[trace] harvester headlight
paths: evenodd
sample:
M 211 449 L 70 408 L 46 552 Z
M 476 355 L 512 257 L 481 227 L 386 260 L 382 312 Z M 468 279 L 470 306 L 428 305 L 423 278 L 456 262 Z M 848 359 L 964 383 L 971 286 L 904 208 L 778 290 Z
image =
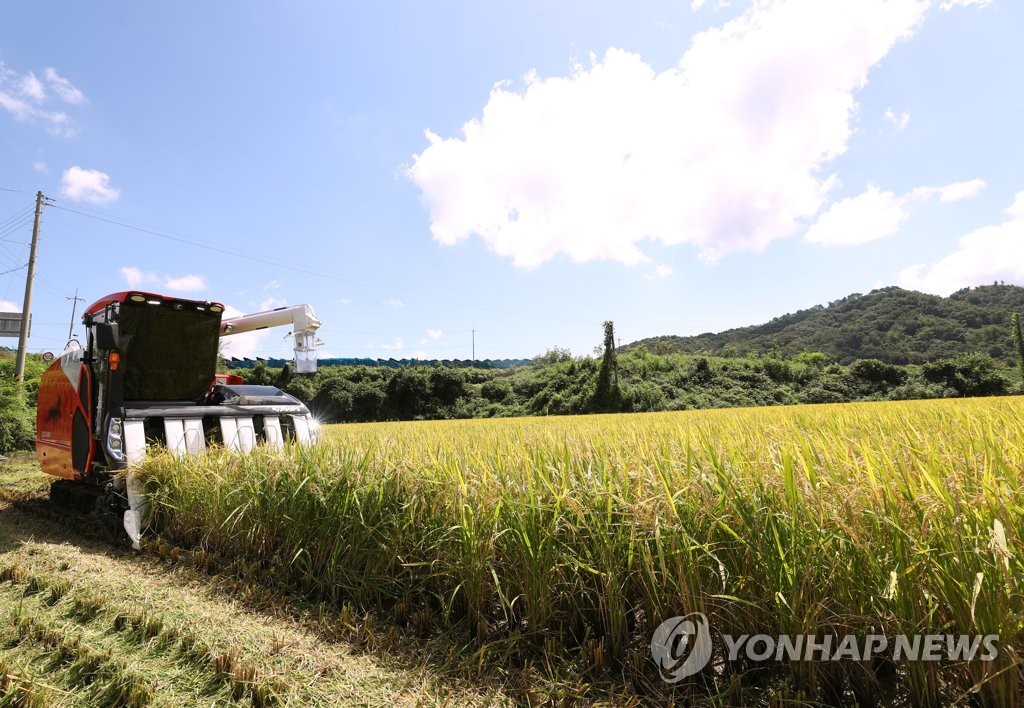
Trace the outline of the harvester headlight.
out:
M 120 461 L 124 461 L 124 455 L 122 435 L 122 420 L 119 418 L 111 418 L 108 427 L 107 441 L 106 448 L 114 460 Z

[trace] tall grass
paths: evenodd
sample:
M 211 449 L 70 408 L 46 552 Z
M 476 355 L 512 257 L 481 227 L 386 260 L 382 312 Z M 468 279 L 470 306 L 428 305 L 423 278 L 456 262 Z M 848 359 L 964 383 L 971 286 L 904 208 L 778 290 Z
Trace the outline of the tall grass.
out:
M 730 634 L 963 633 L 1001 636 L 996 662 L 914 663 L 899 668 L 899 677 L 915 704 L 926 705 L 971 696 L 982 705 L 1024 705 L 1020 651 L 1024 648 L 1021 535 L 1024 524 L 1024 399 L 1007 398 L 580 417 L 334 426 L 326 446 L 187 459 L 154 457 L 143 464 L 163 533 L 179 541 L 259 563 L 267 577 L 333 601 L 382 609 L 420 607 L 444 623 L 464 626 L 478 643 L 511 642 L 528 656 L 572 657 L 576 668 L 656 683 L 645 649 L 653 628 L 671 616 L 702 611 L 717 632 Z M 794 662 L 787 679 L 794 690 L 821 696 L 836 688 L 833 667 Z M 850 687 L 875 691 L 881 667 L 844 665 Z M 706 681 L 721 681 L 722 661 L 707 668 Z M 724 670 L 760 673 L 765 667 L 727 664 Z

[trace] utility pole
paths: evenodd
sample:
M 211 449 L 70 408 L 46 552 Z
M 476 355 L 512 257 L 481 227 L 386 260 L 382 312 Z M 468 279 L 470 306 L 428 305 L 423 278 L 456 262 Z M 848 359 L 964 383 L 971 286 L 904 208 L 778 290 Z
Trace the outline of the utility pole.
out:
M 73 301 L 73 306 L 69 328 L 68 341 L 72 340 L 72 334 L 74 326 L 74 321 L 77 304 L 78 301 L 84 302 L 84 299 L 78 297 L 78 290 L 76 287 L 75 296 L 73 297 L 65 297 L 65 299 Z
M 42 192 L 38 190 L 37 194 L 33 230 L 27 274 L 18 349 L 16 361 L 15 380 L 19 382 L 23 381 L 29 328 L 29 322 L 31 314 L 31 301 L 34 278 L 39 232 L 44 196 Z

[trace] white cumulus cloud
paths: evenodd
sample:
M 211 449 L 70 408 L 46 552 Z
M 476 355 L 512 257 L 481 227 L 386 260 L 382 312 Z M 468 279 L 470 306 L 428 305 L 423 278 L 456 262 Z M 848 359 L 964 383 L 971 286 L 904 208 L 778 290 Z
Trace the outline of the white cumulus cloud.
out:
M 900 132 L 906 128 L 910 120 L 910 115 L 908 112 L 904 112 L 898 115 L 890 107 L 885 110 L 884 117 L 885 121 L 890 124 L 895 132 Z
M 960 6 L 962 7 L 975 6 L 982 8 L 992 4 L 993 0 L 948 0 L 940 4 L 940 9 L 943 11 L 949 11 L 955 7 Z
M 402 300 L 395 298 L 387 300 L 383 303 L 397 309 L 402 308 L 406 305 Z
M 267 311 L 287 306 L 287 299 L 270 296 L 261 301 L 259 307 L 259 311 Z
M 23 307 L 10 301 L 0 299 L 0 312 L 21 312 Z
M 935 263 L 912 265 L 901 272 L 897 282 L 903 287 L 943 295 L 947 295 L 960 289 L 1000 280 L 1024 284 L 1024 191 L 1016 194 L 1013 204 L 1006 210 L 1009 217 L 1000 224 L 982 227 L 959 239 L 959 248 Z
M 648 280 L 664 279 L 669 277 L 673 274 L 673 270 L 671 266 L 663 264 L 659 264 L 655 268 L 654 272 L 645 275 L 644 278 Z
M 858 245 L 871 242 L 897 232 L 902 224 L 910 215 L 910 207 L 912 203 L 938 196 L 940 202 L 954 202 L 977 195 L 986 186 L 983 179 L 975 179 L 938 187 L 921 186 L 899 197 L 891 191 L 883 191 L 874 185 L 869 184 L 865 192 L 853 197 L 845 198 L 830 205 L 804 235 L 805 242 L 823 245 Z
M 870 242 L 896 232 L 909 213 L 905 206 L 906 200 L 889 191 L 882 191 L 873 185 L 868 185 L 867 190 L 859 195 L 843 199 L 831 205 L 805 234 L 804 241 L 824 245 L 857 245 Z
M 97 204 L 104 204 L 116 201 L 120 195 L 119 190 L 110 186 L 110 177 L 106 173 L 96 170 L 74 166 L 64 171 L 62 175 L 60 190 L 62 195 L 73 201 Z
M 974 179 L 967 181 L 954 183 L 938 190 L 939 198 L 941 202 L 954 202 L 977 195 L 985 188 L 986 184 L 984 180 L 980 179 Z
M 44 100 L 46 96 L 45 91 L 42 84 L 36 76 L 31 72 L 21 78 L 19 88 L 21 93 L 27 98 L 40 102 Z
M 64 102 L 72 104 L 80 104 L 84 102 L 85 98 L 84 94 L 67 79 L 59 75 L 55 68 L 50 67 L 45 70 L 44 75 L 48 85 Z
M 70 104 L 80 104 L 86 101 L 83 93 L 53 68 L 47 68 L 44 72 L 42 81 L 32 71 L 21 75 L 0 60 L 0 108 L 19 121 L 39 121 L 47 125 L 50 132 L 68 137 L 73 136 L 75 132 L 68 115 L 52 105 L 55 101 Z
M 522 91 L 501 83 L 494 87 L 480 117 L 467 121 L 459 137 L 444 138 L 428 131 L 429 146 L 414 158 L 406 174 L 418 186 L 429 211 L 433 238 L 449 246 L 475 235 L 519 266 L 534 267 L 560 254 L 577 261 L 605 259 L 634 264 L 648 260 L 641 246 L 646 238 L 668 245 L 689 243 L 710 261 L 732 251 L 762 249 L 772 241 L 796 233 L 818 212 L 833 181 L 827 171 L 829 162 L 846 151 L 856 106 L 854 95 L 867 81 L 868 73 L 900 39 L 910 37 L 929 5 L 925 0 L 859 0 L 843 2 L 812 0 L 759 1 L 735 20 L 697 35 L 677 65 L 659 74 L 639 56 L 614 47 L 563 77 L 527 76 Z
M 221 339 L 221 352 L 227 358 L 251 358 L 262 349 L 263 342 L 271 330 L 263 329 L 249 332 L 226 336 Z M 246 313 L 233 306 L 226 304 L 221 321 L 240 316 Z
M 435 340 L 440 339 L 443 335 L 443 330 L 437 329 L 433 329 L 427 328 L 426 332 L 429 338 Z
M 120 274 L 130 288 L 138 288 L 147 285 L 155 284 L 160 282 L 159 278 L 155 273 L 149 272 L 145 272 L 138 268 L 133 266 L 125 266 L 120 269 Z
M 172 292 L 182 292 L 186 293 L 204 290 L 207 286 L 204 279 L 200 276 L 190 274 L 182 276 L 163 276 L 151 271 L 144 271 L 134 266 L 125 266 L 120 269 L 120 273 L 125 282 L 130 288 L 139 289 L 153 287 L 157 289 Z
M 172 277 L 168 276 L 164 281 L 164 285 L 168 290 L 178 292 L 196 292 L 206 289 L 207 285 L 202 277 L 197 275 L 188 274 L 180 277 Z

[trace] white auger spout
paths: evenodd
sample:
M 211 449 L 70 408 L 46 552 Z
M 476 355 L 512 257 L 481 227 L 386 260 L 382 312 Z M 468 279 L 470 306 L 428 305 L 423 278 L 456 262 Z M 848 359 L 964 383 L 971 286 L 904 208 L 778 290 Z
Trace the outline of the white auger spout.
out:
M 317 367 L 316 350 L 317 341 L 316 332 L 321 324 L 311 306 L 305 304 L 264 311 L 223 320 L 221 324 L 221 336 L 228 336 L 267 328 L 292 324 L 293 328 L 296 373 L 314 373 Z

